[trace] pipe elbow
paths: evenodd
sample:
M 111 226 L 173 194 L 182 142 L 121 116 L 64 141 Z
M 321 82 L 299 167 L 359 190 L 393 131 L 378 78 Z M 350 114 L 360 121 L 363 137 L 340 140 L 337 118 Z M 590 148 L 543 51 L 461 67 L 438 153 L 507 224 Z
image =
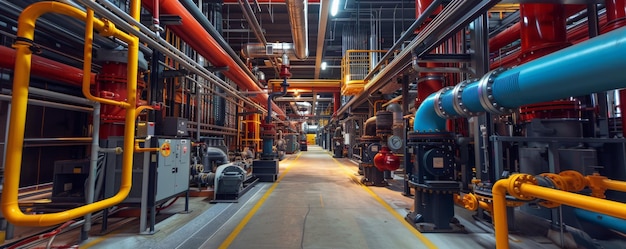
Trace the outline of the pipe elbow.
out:
M 426 98 L 419 107 L 415 114 L 415 118 L 413 126 L 414 131 L 419 132 L 438 132 L 445 131 L 445 119 L 439 117 L 435 111 L 435 107 L 434 103 L 435 101 L 435 94 L 432 94 Z

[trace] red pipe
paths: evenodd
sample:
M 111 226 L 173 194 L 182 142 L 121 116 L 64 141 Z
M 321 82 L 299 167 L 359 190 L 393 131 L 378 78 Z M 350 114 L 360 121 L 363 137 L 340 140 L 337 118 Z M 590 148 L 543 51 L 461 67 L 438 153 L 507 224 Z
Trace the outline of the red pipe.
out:
M 602 27 L 602 34 L 616 29 L 621 27 L 626 26 L 626 1 L 622 0 L 606 0 L 605 3 L 608 22 L 605 26 Z
M 77 68 L 35 55 L 33 54 L 31 64 L 31 74 L 51 80 L 69 84 L 74 86 L 81 87 L 82 83 L 83 72 L 82 69 Z M 14 49 L 4 46 L 0 46 L 0 67 L 10 69 L 14 69 L 16 52 Z M 91 79 L 91 83 L 94 84 L 95 80 L 95 74 L 92 74 Z
M 340 93 L 338 92 L 334 93 L 333 92 L 334 102 L 333 114 L 336 114 L 340 107 L 341 102 L 340 97 Z
M 522 63 L 533 60 L 561 49 L 570 45 L 567 41 L 566 22 L 566 17 L 563 5 L 557 4 L 520 4 L 521 27 L 520 31 L 521 37 L 521 49 L 522 53 L 520 58 Z
M 499 33 L 495 36 L 490 39 L 489 40 L 489 51 L 495 51 L 507 45 L 512 43 L 520 38 L 520 31 L 521 23 L 519 22 Z
M 228 70 L 222 72 L 224 75 L 236 83 L 239 87 L 252 92 L 262 92 L 262 90 L 228 54 L 217 42 L 214 38 L 209 35 L 199 22 L 198 23 L 179 1 L 158 0 L 160 4 L 162 14 L 173 14 L 181 17 L 182 21 L 182 25 L 172 25 L 167 27 L 171 30 L 184 41 L 188 43 L 193 48 L 216 67 L 228 67 Z M 258 93 L 253 99 L 258 103 L 262 104 L 267 103 L 268 98 L 268 94 L 264 93 Z M 276 112 L 278 116 L 285 117 L 285 112 L 274 103 L 272 103 L 273 107 L 272 109 Z M 142 1 L 143 5 L 151 12 L 154 8 L 154 3 L 151 1 Z
M 512 43 L 517 40 L 520 39 L 520 35 L 521 23 L 519 22 L 499 33 L 493 37 L 489 41 L 489 51 L 495 51 L 507 45 Z M 566 17 L 571 16 L 581 11 L 587 7 L 584 5 L 565 5 L 565 13 Z

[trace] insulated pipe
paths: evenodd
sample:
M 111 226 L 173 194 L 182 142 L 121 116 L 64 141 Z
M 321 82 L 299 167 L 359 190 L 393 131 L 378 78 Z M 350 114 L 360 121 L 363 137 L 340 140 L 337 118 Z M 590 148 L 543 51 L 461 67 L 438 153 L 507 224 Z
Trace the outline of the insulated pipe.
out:
M 533 176 L 524 174 L 515 174 L 506 179 L 498 180 L 494 185 L 492 189 L 493 197 L 493 217 L 495 229 L 496 244 L 496 248 L 501 249 L 509 248 L 506 203 L 506 192 L 518 199 L 523 200 L 532 200 L 536 198 L 550 201 L 561 204 L 579 208 L 612 216 L 621 219 L 626 219 L 626 204 L 618 202 L 577 194 L 536 185 L 537 181 Z
M 33 39 L 36 20 L 45 13 L 55 13 L 62 14 L 82 20 L 87 20 L 86 13 L 62 3 L 54 2 L 38 2 L 24 9 L 18 20 L 17 38 L 14 46 L 17 50 L 14 75 L 8 137 L 7 142 L 6 165 L 4 175 L 4 181 L 1 202 L 3 216 L 13 224 L 27 226 L 49 226 L 61 223 L 114 205 L 124 200 L 130 191 L 132 180 L 133 141 L 134 135 L 135 93 L 136 89 L 137 71 L 138 39 L 118 30 L 107 22 L 96 20 L 86 24 L 93 27 L 104 35 L 117 37 L 129 43 L 128 91 L 129 95 L 128 103 L 123 103 L 127 110 L 122 172 L 120 188 L 117 194 L 110 198 L 61 212 L 55 213 L 31 215 L 24 214 L 21 210 L 18 203 L 18 192 L 23 151 L 24 133 L 28 95 L 28 89 L 30 74 Z M 130 10 L 132 16 L 138 20 L 140 11 L 140 1 L 131 1 Z M 91 75 L 84 75 L 85 81 L 89 81 Z
M 254 75 L 248 68 L 238 55 L 230 46 L 223 37 L 200 10 L 192 0 L 179 0 L 181 3 L 200 24 L 217 42 L 230 56 L 239 66 L 239 67 L 243 69 L 247 75 L 257 83 L 257 85 L 259 84 Z M 157 4 L 158 0 L 154 2 Z M 155 12 L 157 11 L 155 8 Z
M 245 90 L 253 92 L 262 92 L 262 90 L 252 78 L 248 77 L 242 68 L 238 66 L 230 56 L 217 42 L 214 38 L 210 36 L 188 11 L 177 1 L 160 0 L 161 14 L 172 14 L 180 16 L 183 24 L 178 26 L 168 26 L 176 35 L 180 37 L 199 53 L 217 67 L 228 67 L 228 69 L 222 73 L 235 82 L 239 86 Z M 259 94 L 252 98 L 258 103 L 271 102 L 267 93 Z M 278 116 L 285 116 L 284 112 L 275 104 L 271 103 Z M 154 6 L 151 1 L 144 1 L 143 6 L 151 12 Z
M 493 37 L 489 39 L 489 51 L 495 51 L 507 45 L 512 43 L 517 40 L 520 39 L 520 34 L 521 22 L 517 22 L 517 23 L 513 25 L 502 31 Z
M 308 46 L 308 4 L 307 0 L 285 0 L 287 7 L 287 11 L 289 16 L 289 20 L 291 27 L 291 31 L 294 44 L 295 48 L 295 54 L 297 58 L 302 60 L 307 59 L 309 55 Z
M 80 86 L 83 79 L 83 70 L 61 63 L 36 55 L 32 55 L 31 64 L 31 74 L 51 80 L 65 83 L 76 86 Z M 0 46 L 0 63 L 0 67 L 10 69 L 14 69 L 16 58 L 16 50 L 5 46 Z M 90 84 L 94 84 L 95 80 L 95 74 L 91 74 L 90 79 Z
M 418 109 L 415 115 L 414 130 L 421 132 L 428 131 L 445 130 L 445 123 L 444 118 L 451 118 L 457 116 L 473 116 L 481 112 L 488 111 L 492 113 L 501 114 L 523 105 L 576 96 L 626 87 L 626 74 L 621 73 L 626 66 L 626 27 L 606 34 L 558 51 L 506 71 L 500 69 L 490 72 L 477 81 L 470 81 L 462 82 L 452 89 L 445 88 L 429 96 Z M 600 63 L 591 63 L 599 58 L 603 58 Z M 563 82 L 568 83 L 565 88 Z

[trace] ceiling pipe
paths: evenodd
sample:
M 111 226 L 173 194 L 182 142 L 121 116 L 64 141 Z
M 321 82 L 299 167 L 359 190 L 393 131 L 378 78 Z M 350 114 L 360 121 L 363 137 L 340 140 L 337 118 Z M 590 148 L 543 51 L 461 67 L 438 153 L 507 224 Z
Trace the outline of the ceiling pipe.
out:
M 321 69 L 322 59 L 324 51 L 324 47 L 326 34 L 326 30 L 331 0 L 325 0 L 320 3 L 321 4 L 319 16 L 318 32 L 317 37 L 317 42 L 316 55 L 315 66 L 314 79 L 319 79 Z
M 223 71 L 223 74 L 244 90 L 255 92 L 261 92 L 262 90 L 253 79 L 248 76 L 245 72 L 216 41 L 213 37 L 208 34 L 200 24 L 184 7 L 181 3 L 177 1 L 157 0 L 160 1 L 161 13 L 166 14 L 173 14 L 181 17 L 182 25 L 177 26 L 173 25 L 168 27 L 172 31 L 201 55 L 217 67 L 228 67 L 228 70 Z M 265 103 L 268 99 L 268 94 L 257 94 L 253 99 L 260 103 Z M 285 113 L 277 105 L 273 103 L 273 108 L 277 115 L 285 118 Z M 151 12 L 154 6 L 152 1 L 142 1 L 143 6 Z
M 500 115 L 524 105 L 606 91 L 626 87 L 626 74 L 621 73 L 626 66 L 626 28 L 622 28 L 603 35 L 549 54 L 506 71 L 500 69 L 489 72 L 479 80 L 463 82 L 452 88 L 445 88 L 430 96 L 424 101 L 415 114 L 414 130 L 420 132 L 428 132 L 445 131 L 445 118 L 474 116 L 484 111 Z M 598 57 L 603 59 L 598 63 L 590 64 L 589 61 L 598 61 Z M 563 82 L 567 82 L 567 87 L 563 88 Z
M 248 68 L 238 55 L 230 46 L 223 37 L 196 5 L 192 0 L 179 0 L 182 4 L 190 13 L 202 26 L 217 42 L 230 56 L 245 72 L 250 78 L 254 80 L 259 87 L 262 87 L 255 75 Z
M 82 86 L 83 70 L 36 55 L 32 55 L 31 68 L 31 74 L 51 80 L 69 84 L 78 87 Z M 14 70 L 16 55 L 16 50 L 5 46 L 0 46 L 0 67 Z M 91 84 L 95 84 L 95 74 L 92 73 L 91 78 Z
M 249 24 L 251 29 L 258 40 L 264 48 L 267 44 L 267 41 L 264 35 L 261 27 L 258 21 L 248 0 L 238 0 L 242 10 L 243 15 Z M 270 61 L 276 73 L 279 74 L 278 65 L 278 61 L 274 58 L 270 58 Z M 250 58 L 255 58 L 253 57 L 247 56 Z
M 284 0 L 287 6 L 287 10 L 291 27 L 293 41 L 295 48 L 295 54 L 298 59 L 303 60 L 307 59 L 309 55 L 308 46 L 308 4 L 307 0 Z

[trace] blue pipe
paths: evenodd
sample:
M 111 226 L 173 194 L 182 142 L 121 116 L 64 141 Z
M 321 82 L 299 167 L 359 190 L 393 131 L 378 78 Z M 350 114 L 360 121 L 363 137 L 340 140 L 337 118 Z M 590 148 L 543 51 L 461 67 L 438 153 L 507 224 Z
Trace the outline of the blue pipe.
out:
M 491 71 L 478 81 L 469 82 L 459 93 L 462 106 L 468 113 L 458 113 L 459 105 L 455 108 L 453 91 L 449 90 L 440 94 L 440 105 L 434 106 L 437 93 L 433 94 L 426 99 L 432 99 L 428 105 L 422 104 L 415 114 L 414 130 L 418 132 L 425 132 L 438 130 L 445 131 L 445 122 L 439 120 L 445 117 L 438 116 L 434 108 L 438 108 L 449 117 L 462 116 L 472 116 L 485 111 L 496 113 L 498 111 L 488 110 L 485 105 L 495 104 L 505 110 L 517 108 L 524 105 L 583 95 L 626 87 L 626 28 L 622 28 L 553 53 L 511 69 L 502 72 L 498 70 Z M 483 80 L 493 84 L 489 94 L 491 103 L 481 103 L 481 90 L 479 82 Z M 436 119 L 425 121 L 429 118 Z M 488 76 L 493 73 L 492 78 Z
M 610 216 L 607 215 L 576 208 L 574 211 L 577 217 L 580 219 L 599 225 L 615 230 L 622 233 L 626 233 L 626 220 L 621 219 Z

